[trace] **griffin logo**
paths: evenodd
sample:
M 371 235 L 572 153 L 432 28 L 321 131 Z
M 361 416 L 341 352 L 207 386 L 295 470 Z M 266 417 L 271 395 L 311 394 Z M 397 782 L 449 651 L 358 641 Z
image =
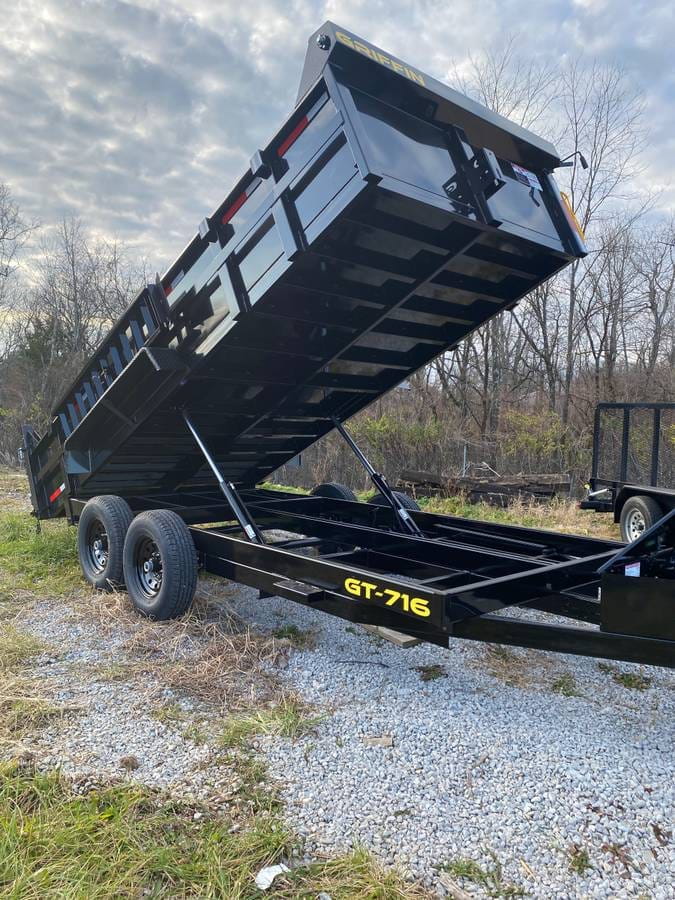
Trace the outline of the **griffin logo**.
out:
M 338 41 L 350 48 L 391 69 L 397 73 L 422 86 L 426 86 L 423 76 L 418 72 L 410 68 L 397 60 L 390 57 L 370 46 L 358 40 L 352 38 L 346 34 L 340 31 L 336 31 L 335 35 Z

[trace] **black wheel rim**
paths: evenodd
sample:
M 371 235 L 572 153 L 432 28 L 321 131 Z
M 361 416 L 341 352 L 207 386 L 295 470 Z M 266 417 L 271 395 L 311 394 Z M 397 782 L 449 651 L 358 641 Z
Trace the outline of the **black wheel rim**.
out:
M 142 593 L 148 598 L 155 598 L 161 590 L 163 575 L 163 567 L 160 552 L 155 542 L 148 537 L 138 543 L 135 555 L 135 574 Z
M 108 537 L 103 524 L 100 520 L 95 520 L 89 527 L 87 534 L 87 554 L 88 562 L 92 570 L 97 574 L 102 574 L 105 570 L 108 564 L 109 552 Z

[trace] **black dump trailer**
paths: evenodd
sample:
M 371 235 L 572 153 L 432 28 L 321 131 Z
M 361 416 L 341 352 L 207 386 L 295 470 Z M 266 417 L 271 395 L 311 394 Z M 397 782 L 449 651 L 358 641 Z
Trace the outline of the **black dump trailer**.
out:
M 85 577 L 98 588 L 125 585 L 136 608 L 155 619 L 181 614 L 192 602 L 198 568 L 353 621 L 387 627 L 444 646 L 451 636 L 662 665 L 675 666 L 675 521 L 668 519 L 627 549 L 618 543 L 424 513 L 411 507 L 372 467 L 343 425 L 346 420 L 586 252 L 581 232 L 551 173 L 561 163 L 554 146 L 346 31 L 326 22 L 310 39 L 296 107 L 267 145 L 253 153 L 249 168 L 162 278 L 142 290 L 57 404 L 45 435 L 24 428 L 24 449 L 35 513 L 41 519 L 63 516 L 79 526 L 79 554 Z M 338 430 L 379 489 L 377 503 L 360 503 L 341 486 L 327 483 L 307 498 L 255 486 L 333 428 Z
M 615 522 L 619 523 L 623 539 L 627 542 L 636 540 L 675 507 L 675 402 L 636 402 L 626 403 L 613 402 L 597 404 L 594 422 L 592 469 L 587 496 L 580 504 L 581 508 L 613 513 Z

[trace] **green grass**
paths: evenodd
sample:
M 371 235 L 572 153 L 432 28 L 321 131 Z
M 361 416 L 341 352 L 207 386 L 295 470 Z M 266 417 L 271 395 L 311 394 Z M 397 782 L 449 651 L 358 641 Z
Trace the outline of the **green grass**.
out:
M 163 724 L 184 724 L 187 719 L 187 714 L 177 702 L 167 702 L 155 707 L 150 711 L 150 716 Z
M 622 671 L 607 663 L 598 663 L 598 668 L 603 672 L 610 675 L 616 683 L 633 690 L 644 691 L 648 690 L 653 684 L 653 677 L 637 673 Z
M 27 513 L 7 512 L 0 514 L 0 596 L 10 597 L 15 590 L 40 591 L 52 596 L 65 594 L 82 583 L 77 559 L 76 544 L 76 529 L 68 527 L 65 521 L 43 522 L 41 533 L 37 532 L 35 519 Z
M 29 634 L 21 631 L 12 625 L 7 623 L 0 625 L 0 675 L 16 671 L 29 663 L 37 656 L 49 649 L 48 645 Z
M 315 636 L 313 632 L 308 630 L 303 630 L 292 624 L 280 627 L 273 632 L 273 636 L 278 639 L 284 639 L 290 642 L 291 645 L 299 649 L 306 649 L 312 647 L 315 641 Z
M 232 715 L 226 720 L 219 738 L 219 745 L 224 748 L 239 748 L 247 745 L 256 735 L 274 735 L 293 739 L 297 739 L 311 732 L 321 720 L 322 716 L 311 716 L 302 704 L 291 698 L 285 698 L 275 706 Z
M 553 692 L 561 694 L 568 697 L 575 697 L 580 695 L 574 676 L 569 673 L 566 673 L 561 676 L 552 682 L 551 689 Z
M 285 485 L 269 482 L 264 482 L 256 486 L 266 490 L 283 492 L 307 496 L 311 494 L 311 491 L 305 488 Z
M 492 853 L 493 864 L 485 868 L 472 859 L 460 858 L 442 866 L 440 868 L 454 878 L 470 882 L 480 887 L 489 898 L 509 898 L 522 897 L 526 895 L 526 891 L 520 886 L 504 881 L 502 867 Z
M 580 876 L 584 875 L 593 868 L 588 850 L 575 843 L 570 846 L 567 852 L 568 853 L 569 867 L 570 871 Z
M 112 786 L 82 797 L 73 795 L 66 781 L 55 775 L 24 774 L 16 767 L 7 767 L 0 775 L 0 894 L 7 897 L 36 898 L 48 896 L 63 898 L 156 897 L 194 896 L 232 898 L 253 898 L 258 896 L 251 875 L 261 867 L 278 859 L 291 845 L 291 837 L 276 817 L 257 817 L 241 832 L 230 834 L 231 822 L 209 819 L 194 821 L 192 809 L 161 799 L 138 787 Z
M 273 810 L 244 819 L 218 815 L 208 809 L 174 801 L 141 787 L 127 784 L 104 787 L 82 796 L 75 794 L 66 778 L 55 774 L 44 775 L 13 764 L 0 768 L 0 897 L 23 898 L 56 897 L 67 900 L 145 897 L 158 898 L 196 897 L 227 900 L 255 900 L 263 896 L 255 887 L 254 876 L 262 867 L 286 858 L 296 842 Z M 265 896 L 279 900 L 314 898 L 323 890 L 335 900 L 424 900 L 430 895 L 414 885 L 406 884 L 395 872 L 385 872 L 364 850 L 357 850 L 341 858 L 300 867 L 275 881 L 274 886 Z

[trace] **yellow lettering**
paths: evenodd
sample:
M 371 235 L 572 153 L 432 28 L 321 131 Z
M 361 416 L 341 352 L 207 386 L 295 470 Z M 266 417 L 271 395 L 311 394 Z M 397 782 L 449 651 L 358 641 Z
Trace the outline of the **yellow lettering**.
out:
M 390 66 L 391 62 L 390 58 L 380 52 L 374 51 L 377 61 L 384 65 Z
M 360 597 L 361 593 L 360 588 L 360 583 L 358 579 L 352 578 L 347 578 L 344 583 L 345 590 L 352 596 Z
M 422 617 L 430 617 L 430 611 L 428 603 L 428 600 L 417 597 L 413 597 L 410 602 L 410 609 L 413 614 Z
M 367 46 L 358 41 L 354 41 L 353 44 L 354 48 L 359 52 L 371 58 L 375 58 L 374 52 Z
M 391 66 L 393 70 L 400 74 L 405 75 L 405 67 L 400 63 L 395 60 L 391 60 Z
M 336 37 L 340 42 L 353 49 L 354 45 L 352 39 L 341 31 L 336 31 Z
M 380 587 L 376 583 L 372 583 L 355 578 L 349 577 L 344 580 L 344 590 L 353 597 L 369 600 L 375 600 L 379 598 L 384 598 L 384 605 L 390 607 L 398 605 L 401 611 L 425 618 L 431 615 L 429 600 L 418 597 L 412 597 L 407 593 L 389 588 Z
M 389 597 L 386 601 L 386 606 L 391 606 L 395 604 L 401 597 L 401 593 L 397 591 L 391 589 L 387 589 L 383 592 Z
M 414 71 L 406 67 L 405 72 L 407 76 L 410 80 L 414 81 L 422 86 L 426 85 L 421 74 Z

